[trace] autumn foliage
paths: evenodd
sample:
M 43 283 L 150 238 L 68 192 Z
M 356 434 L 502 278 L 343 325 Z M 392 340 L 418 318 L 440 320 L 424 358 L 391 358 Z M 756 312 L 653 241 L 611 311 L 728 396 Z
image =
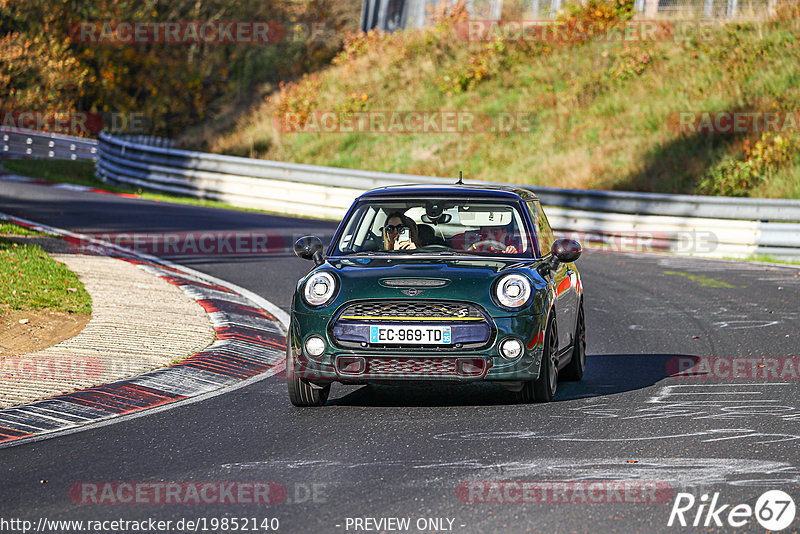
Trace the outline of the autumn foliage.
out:
M 31 111 L 62 112 L 136 113 L 147 116 L 150 129 L 147 133 L 174 135 L 182 132 L 185 128 L 236 108 L 237 99 L 250 101 L 254 92 L 280 80 L 298 76 L 328 63 L 340 46 L 341 25 L 351 24 L 335 0 L 292 0 L 284 2 L 205 0 L 130 2 L 123 0 L 0 0 L 0 110 L 7 112 Z M 278 43 L 155 43 L 151 42 L 113 43 L 85 42 L 75 36 L 80 23 L 105 21 L 267 21 L 279 23 L 287 33 Z

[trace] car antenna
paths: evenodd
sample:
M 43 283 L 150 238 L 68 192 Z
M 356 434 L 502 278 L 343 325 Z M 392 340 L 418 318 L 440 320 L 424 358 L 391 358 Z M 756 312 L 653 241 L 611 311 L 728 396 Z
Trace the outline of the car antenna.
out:
M 462 176 L 462 171 L 459 171 L 459 179 L 456 183 L 456 185 L 463 185 Z

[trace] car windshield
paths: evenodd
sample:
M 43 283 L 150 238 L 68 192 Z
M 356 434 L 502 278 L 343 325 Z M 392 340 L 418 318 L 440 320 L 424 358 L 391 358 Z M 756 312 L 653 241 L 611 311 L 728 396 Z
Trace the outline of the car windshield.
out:
M 335 255 L 363 254 L 400 254 L 407 253 L 491 255 L 531 257 L 533 237 L 529 234 L 516 202 L 469 199 L 418 199 L 385 201 L 369 200 L 360 202 L 345 223 L 335 249 Z

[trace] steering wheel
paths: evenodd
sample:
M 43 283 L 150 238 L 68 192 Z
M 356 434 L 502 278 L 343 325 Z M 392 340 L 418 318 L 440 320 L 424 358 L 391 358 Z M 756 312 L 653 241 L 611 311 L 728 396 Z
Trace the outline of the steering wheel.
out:
M 473 244 L 470 248 L 478 249 L 488 245 L 490 248 L 502 251 L 506 251 L 505 250 L 507 246 L 503 243 L 493 239 L 484 239 Z

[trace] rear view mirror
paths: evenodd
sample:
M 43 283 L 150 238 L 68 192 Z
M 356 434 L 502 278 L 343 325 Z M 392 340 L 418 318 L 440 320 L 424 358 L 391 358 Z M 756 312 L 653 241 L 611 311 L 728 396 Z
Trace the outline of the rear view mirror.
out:
M 422 222 L 429 224 L 445 224 L 449 223 L 452 219 L 452 215 L 445 213 L 436 217 L 430 216 L 427 214 L 423 214 L 421 217 Z

